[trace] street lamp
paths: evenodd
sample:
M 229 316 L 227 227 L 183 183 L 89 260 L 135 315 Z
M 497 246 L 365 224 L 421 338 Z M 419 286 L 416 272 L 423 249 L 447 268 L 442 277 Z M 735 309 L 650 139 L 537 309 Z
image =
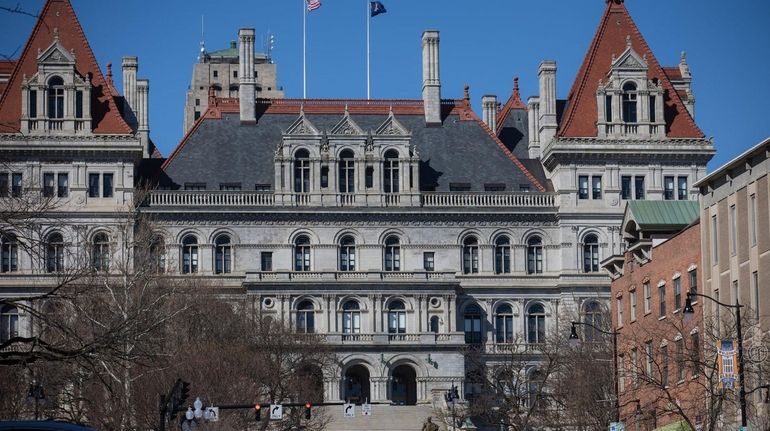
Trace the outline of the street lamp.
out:
M 39 406 L 41 402 L 45 403 L 46 400 L 45 395 L 43 390 L 43 386 L 37 383 L 33 379 L 33 383 L 29 387 L 26 400 L 30 403 L 34 403 L 34 410 L 35 420 L 39 420 Z
M 738 341 L 739 380 L 740 389 L 739 390 L 739 398 L 741 413 L 741 429 L 742 431 L 747 429 L 746 397 L 744 373 L 743 344 L 743 339 L 741 317 L 740 311 L 743 305 L 739 304 L 737 297 L 734 305 L 725 304 L 709 296 L 693 292 L 687 292 L 685 306 L 683 310 L 683 315 L 689 319 L 694 313 L 691 297 L 694 296 L 706 298 L 716 303 L 721 306 L 735 309 Z
M 599 332 L 606 335 L 611 335 L 613 338 L 613 355 L 614 377 L 615 413 L 615 422 L 620 423 L 619 385 L 619 373 L 617 359 L 618 355 L 617 340 L 618 332 L 614 331 L 606 331 L 601 329 L 590 323 L 582 322 L 573 322 L 571 324 L 571 330 L 568 341 L 571 348 L 577 347 L 580 343 L 580 340 L 577 333 L 576 325 L 582 325 L 590 327 Z

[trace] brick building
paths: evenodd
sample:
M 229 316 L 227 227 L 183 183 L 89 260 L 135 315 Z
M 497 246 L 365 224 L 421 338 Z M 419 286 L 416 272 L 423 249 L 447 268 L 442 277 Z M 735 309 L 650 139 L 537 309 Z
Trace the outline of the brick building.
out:
M 626 210 L 621 231 L 627 247 L 625 254 L 611 257 L 603 263 L 613 277 L 611 288 L 613 328 L 618 332 L 619 389 L 622 421 L 629 427 L 639 424 L 639 430 L 674 429 L 687 418 L 694 425 L 701 423 L 704 418 L 706 404 L 703 400 L 703 377 L 700 365 L 703 346 L 702 309 L 696 305 L 694 318 L 684 320 L 682 312 L 688 291 L 698 292 L 698 267 L 700 260 L 700 231 L 697 202 L 648 202 L 630 202 Z

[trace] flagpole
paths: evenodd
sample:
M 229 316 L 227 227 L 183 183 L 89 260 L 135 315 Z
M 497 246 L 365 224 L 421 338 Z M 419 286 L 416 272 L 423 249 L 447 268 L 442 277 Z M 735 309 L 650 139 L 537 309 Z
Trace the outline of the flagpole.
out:
M 303 99 L 307 99 L 306 89 L 307 91 L 306 80 L 306 25 L 307 9 L 306 0 L 301 0 L 303 9 Z
M 370 8 L 369 0 L 365 0 L 366 10 L 366 20 L 367 24 L 366 28 L 367 32 L 367 45 L 366 49 L 367 49 L 366 55 L 367 67 L 367 99 L 370 99 L 370 23 L 371 15 L 369 10 Z

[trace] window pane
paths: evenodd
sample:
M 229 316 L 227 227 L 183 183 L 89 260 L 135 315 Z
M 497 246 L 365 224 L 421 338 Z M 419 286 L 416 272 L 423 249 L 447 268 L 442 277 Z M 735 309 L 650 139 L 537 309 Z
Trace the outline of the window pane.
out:
M 113 196 L 113 173 L 104 173 L 103 176 L 103 197 L 108 198 Z
M 99 197 L 99 174 L 92 173 L 90 174 L 89 175 L 89 197 L 96 198 L 94 197 Z
M 54 173 L 44 173 L 43 184 L 43 196 L 49 198 L 54 196 Z

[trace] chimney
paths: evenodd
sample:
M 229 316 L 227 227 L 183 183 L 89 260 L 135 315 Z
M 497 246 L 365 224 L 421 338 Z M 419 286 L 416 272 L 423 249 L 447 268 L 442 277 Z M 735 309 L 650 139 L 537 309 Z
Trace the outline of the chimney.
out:
M 441 103 L 439 67 L 439 32 L 436 30 L 425 30 L 422 35 L 422 55 L 423 81 L 422 92 L 426 125 L 441 125 Z
M 123 114 L 124 118 L 131 127 L 136 129 L 138 115 L 136 114 L 137 92 L 137 82 L 138 60 L 136 56 L 124 56 L 122 60 L 123 90 L 124 102 L 124 107 Z
M 529 140 L 528 147 L 529 157 L 534 159 L 535 158 L 541 158 L 541 153 L 539 137 L 540 119 L 540 99 L 537 97 L 529 97 L 527 106 L 528 114 L 528 134 Z
M 556 76 L 556 62 L 551 60 L 545 60 L 540 63 L 538 72 L 539 80 L 539 98 L 540 102 L 539 123 L 539 141 L 541 145 L 548 145 L 555 136 L 557 127 L 556 114 L 556 90 L 555 86 Z
M 242 123 L 256 123 L 255 99 L 254 56 L 255 28 L 241 28 L 239 31 L 239 91 L 240 119 Z
M 498 104 L 497 101 L 497 97 L 493 95 L 486 95 L 482 97 L 482 113 L 483 121 L 493 132 L 497 132 L 497 108 Z
M 148 101 L 149 91 L 149 80 L 141 79 L 136 82 L 137 94 L 137 108 L 135 111 L 138 125 L 137 130 L 144 152 L 144 157 L 148 159 L 150 155 L 149 140 L 149 105 Z

